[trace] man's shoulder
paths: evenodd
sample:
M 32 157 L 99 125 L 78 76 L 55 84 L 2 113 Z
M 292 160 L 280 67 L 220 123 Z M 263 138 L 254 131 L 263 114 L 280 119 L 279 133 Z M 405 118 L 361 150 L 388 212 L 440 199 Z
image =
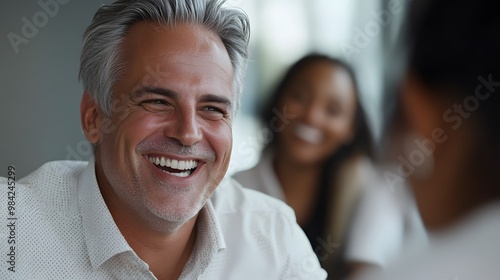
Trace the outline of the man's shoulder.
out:
M 23 178 L 17 179 L 16 184 L 21 185 L 28 187 L 35 187 L 41 183 L 48 183 L 53 182 L 65 181 L 73 179 L 77 179 L 79 175 L 84 169 L 87 166 L 88 162 L 84 161 L 75 161 L 65 160 L 63 161 L 53 161 L 47 162 L 43 164 L 38 168 Z M 7 184 L 7 178 L 0 176 L 0 185 Z
M 239 171 L 232 175 L 232 178 L 247 188 L 254 185 L 258 181 L 260 181 L 258 177 L 255 176 L 261 175 L 259 173 L 258 165 L 246 170 Z M 250 188 L 255 189 L 255 186 Z
M 211 200 L 221 228 L 226 246 L 225 253 L 232 271 L 247 271 L 249 267 L 254 268 L 255 272 L 252 276 L 256 279 L 326 279 L 326 273 L 322 270 L 307 238 L 297 223 L 293 210 L 282 201 L 260 192 L 243 187 L 233 179 L 227 177 L 220 185 Z M 258 274 L 265 271 L 266 275 Z
M 293 211 L 287 204 L 280 200 L 258 191 L 244 187 L 233 178 L 225 178 L 221 183 L 211 199 L 215 210 L 219 213 L 234 214 L 243 212 L 246 213 L 255 213 L 270 214 L 275 213 L 283 215 L 287 218 L 295 220 L 295 216 Z
M 62 212 L 74 206 L 74 201 L 76 198 L 76 193 L 79 176 L 87 165 L 87 162 L 79 161 L 52 161 L 43 164 L 37 169 L 25 177 L 17 180 L 12 190 L 15 191 L 16 197 L 19 205 L 43 205 L 44 209 L 47 210 L 52 207 L 58 208 L 63 207 L 63 209 L 53 209 Z M 0 188 L 7 184 L 7 180 L 4 178 L 0 178 Z M 31 207 L 25 208 L 26 209 L 31 209 Z
M 26 185 L 30 185 L 35 184 L 41 181 L 65 180 L 73 178 L 78 178 L 79 175 L 87 165 L 89 163 L 85 161 L 75 161 L 66 160 L 62 161 L 53 161 L 47 162 L 42 165 L 37 169 L 25 177 L 19 180 L 19 183 Z

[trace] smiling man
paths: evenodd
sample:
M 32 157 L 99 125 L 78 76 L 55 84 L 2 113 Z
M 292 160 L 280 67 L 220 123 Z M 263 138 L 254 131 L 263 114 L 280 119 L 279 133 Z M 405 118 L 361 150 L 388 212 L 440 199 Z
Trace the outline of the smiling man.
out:
M 80 75 L 84 89 L 80 110 L 82 127 L 85 135 L 94 148 L 94 158 L 88 162 L 61 161 L 48 163 L 17 183 L 14 242 L 10 248 L 1 246 L 2 256 L 8 261 L 14 253 L 13 265 L 4 261 L 0 279 L 326 279 L 326 274 L 321 268 L 304 234 L 296 223 L 292 210 L 277 200 L 244 188 L 224 177 L 229 165 L 232 143 L 232 122 L 237 110 L 246 66 L 249 34 L 247 17 L 243 12 L 225 7 L 220 0 L 122 0 L 100 8 L 85 34 L 81 62 Z M 7 187 L 9 180 L 0 177 L 0 186 Z M 2 211 L 2 220 L 7 221 L 7 211 Z M 7 197 L 2 199 L 2 205 L 7 205 Z

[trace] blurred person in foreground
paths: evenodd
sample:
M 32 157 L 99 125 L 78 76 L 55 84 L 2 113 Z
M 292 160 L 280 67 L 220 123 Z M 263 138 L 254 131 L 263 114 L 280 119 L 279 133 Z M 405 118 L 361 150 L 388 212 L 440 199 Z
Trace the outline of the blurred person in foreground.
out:
M 297 224 L 292 210 L 283 202 L 242 187 L 232 180 L 223 180 L 228 167 L 232 145 L 232 121 L 236 113 L 248 56 L 249 25 L 247 16 L 241 11 L 222 6 L 223 0 L 121 0 L 100 8 L 85 33 L 81 60 L 80 75 L 84 88 L 81 104 L 81 123 L 85 136 L 95 149 L 94 157 L 89 162 L 61 161 L 47 163 L 28 176 L 18 181 L 15 190 L 15 212 L 1 211 L 2 221 L 15 216 L 16 220 L 11 220 L 8 229 L 13 235 L 14 242 L 1 247 L 2 261 L 0 279 L 290 279 L 325 279 L 326 275 L 303 232 Z M 0 177 L 0 187 L 5 190 L 12 180 Z M 10 205 L 13 199 L 2 196 L 1 205 Z
M 444 0 L 440 1 L 412 1 L 407 26 L 407 70 L 401 87 L 400 106 L 407 119 L 408 143 L 402 153 L 399 173 L 392 174 L 393 178 L 408 176 L 424 223 L 429 232 L 429 246 L 407 253 L 387 271 L 366 276 L 361 279 L 442 279 L 457 280 L 464 279 L 491 280 L 500 278 L 500 175 L 498 161 L 500 157 L 500 39 L 500 18 L 498 1 L 488 0 Z
M 260 191 L 285 201 L 294 209 L 299 224 L 304 230 L 321 262 L 323 267 L 329 271 L 329 280 L 345 276 L 347 272 L 342 261 L 342 252 L 348 227 L 360 195 L 370 183 L 372 168 L 371 162 L 372 152 L 371 136 L 359 97 L 358 89 L 354 74 L 350 66 L 342 61 L 320 54 L 309 54 L 294 63 L 279 82 L 262 114 L 262 124 L 274 134 L 272 141 L 265 147 L 259 163 L 252 169 L 236 173 L 233 177 L 246 187 Z

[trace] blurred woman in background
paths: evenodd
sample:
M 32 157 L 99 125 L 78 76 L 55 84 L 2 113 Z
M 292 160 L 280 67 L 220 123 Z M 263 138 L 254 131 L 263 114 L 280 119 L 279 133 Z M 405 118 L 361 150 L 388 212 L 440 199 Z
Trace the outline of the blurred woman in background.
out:
M 318 54 L 309 54 L 290 67 L 272 95 L 268 104 L 262 115 L 262 122 L 274 135 L 272 141 L 265 147 L 259 163 L 252 169 L 235 174 L 234 178 L 244 186 L 261 191 L 284 201 L 294 209 L 299 223 L 308 237 L 324 268 L 329 271 L 330 279 L 334 279 L 346 274 L 341 263 L 342 247 L 349 222 L 359 196 L 367 186 L 371 171 L 372 143 L 371 136 L 359 98 L 357 85 L 353 71 L 347 64 L 339 60 Z
M 408 27 L 408 69 L 402 84 L 402 92 L 400 96 L 402 112 L 406 114 L 408 135 L 418 136 L 406 139 L 407 144 L 400 158 L 401 172 L 394 176 L 409 177 L 422 218 L 429 232 L 429 246 L 419 251 L 410 253 L 386 272 L 365 279 L 447 279 L 451 280 L 472 279 L 500 279 L 500 175 L 498 162 L 500 157 L 500 49 L 500 17 L 498 0 L 442 0 L 438 1 L 412 1 Z

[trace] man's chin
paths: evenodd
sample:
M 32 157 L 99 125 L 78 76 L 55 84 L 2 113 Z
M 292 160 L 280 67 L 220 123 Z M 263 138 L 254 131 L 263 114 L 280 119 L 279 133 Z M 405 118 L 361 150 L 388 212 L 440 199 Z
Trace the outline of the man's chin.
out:
M 175 231 L 183 225 L 195 217 L 204 206 L 206 202 L 205 200 L 203 203 L 200 202 L 190 207 L 186 207 L 187 203 L 183 203 L 182 200 L 176 200 L 178 201 L 165 202 L 155 205 L 149 205 L 150 212 L 157 217 L 158 221 L 162 228 L 166 229 L 168 231 Z M 165 204 L 169 204 L 170 207 L 165 207 Z M 175 205 L 181 206 L 176 208 Z

